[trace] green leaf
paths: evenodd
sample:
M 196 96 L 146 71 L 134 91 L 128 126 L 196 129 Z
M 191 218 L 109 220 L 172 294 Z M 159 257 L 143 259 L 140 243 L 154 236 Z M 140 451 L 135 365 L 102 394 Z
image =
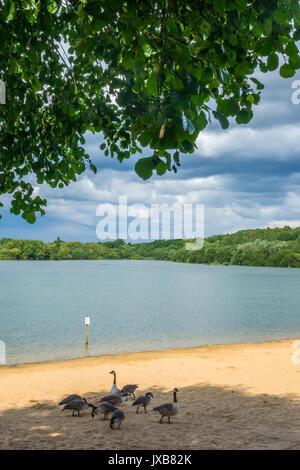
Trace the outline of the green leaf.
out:
M 189 96 L 192 103 L 196 106 L 202 106 L 204 101 L 204 98 L 202 94 L 193 94 Z
M 173 154 L 173 158 L 176 163 L 180 163 L 179 155 L 180 157 L 179 151 L 177 151 Z
M 159 162 L 155 168 L 157 175 L 161 176 L 166 173 L 167 169 L 167 167 L 165 163 L 166 162 L 163 162 L 160 158 L 160 161 Z
M 287 45 L 285 51 L 288 56 L 292 58 L 297 57 L 299 52 L 297 47 L 293 41 L 290 41 Z
M 158 73 L 153 72 L 150 76 L 145 82 L 146 88 L 148 92 L 152 95 L 156 97 L 158 93 L 157 85 Z
M 295 41 L 299 41 L 300 39 L 300 28 L 298 27 L 297 26 L 295 33 L 294 31 L 293 37 Z
M 36 219 L 35 213 L 33 212 L 29 212 L 31 213 L 24 213 L 24 217 L 27 222 L 31 224 L 35 223 Z
M 268 56 L 267 64 L 267 68 L 268 66 L 269 71 L 273 71 L 277 69 L 279 65 L 279 59 L 277 54 L 275 53 L 273 53 Z
M 147 132 L 145 132 L 140 135 L 139 135 L 138 139 L 141 145 L 144 147 L 148 146 L 150 143 L 152 138 L 151 133 Z
M 260 64 L 260 69 L 263 73 L 267 73 L 269 70 L 268 65 L 262 62 Z
M 226 117 L 227 117 L 231 114 L 231 110 L 230 101 L 229 99 L 224 99 L 218 102 L 217 111 L 221 113 Z
M 155 167 L 153 160 L 154 160 L 153 157 L 146 157 L 148 158 L 143 158 L 139 160 L 138 161 L 135 165 L 135 171 L 141 178 L 145 180 L 149 179 L 152 175 Z
M 206 127 L 208 123 L 204 110 L 203 112 L 202 110 L 198 117 L 198 130 L 200 131 L 206 128 Z
M 172 17 L 173 16 L 167 15 L 166 21 L 166 25 L 167 31 L 172 35 L 177 37 L 178 31 L 176 23 Z
M 237 46 L 238 44 L 238 39 L 236 35 L 234 34 L 230 34 L 228 39 L 229 39 L 230 44 L 233 46 Z
M 261 90 L 264 89 L 264 85 L 258 80 L 255 78 L 251 78 L 251 81 L 256 84 L 257 88 L 257 90 Z
M 294 76 L 295 75 L 295 71 L 289 64 L 285 64 L 280 67 L 280 75 L 284 78 L 290 78 Z
M 246 124 L 252 119 L 253 115 L 253 113 L 252 112 L 247 110 L 248 109 L 241 109 L 237 115 L 236 118 L 236 122 L 239 124 Z
M 189 48 L 184 45 L 178 44 L 177 43 L 176 48 L 175 57 L 177 62 L 182 65 L 184 65 L 188 63 L 190 59 L 190 55 Z
M 215 118 L 219 121 L 221 126 L 223 129 L 227 129 L 229 126 L 229 122 L 227 118 L 221 113 L 218 111 L 213 111 L 213 114 Z
M 58 9 L 58 6 L 55 0 L 47 0 L 47 10 L 52 14 L 56 13 Z
M 290 57 L 289 59 L 289 63 L 291 67 L 295 70 L 299 69 L 300 67 L 300 57 L 298 56 L 294 57 Z
M 182 122 L 184 131 L 188 132 L 189 134 L 193 134 L 195 132 L 195 128 L 193 124 L 189 118 L 182 112 Z
M 151 46 L 149 44 L 145 43 L 143 45 L 144 55 L 147 57 L 149 57 L 155 53 L 155 52 Z
M 42 87 L 42 83 L 40 81 L 37 77 L 33 77 L 31 80 L 32 87 L 36 93 L 37 92 L 40 91 Z
M 134 57 L 133 57 L 132 53 L 128 52 L 129 53 L 125 53 L 122 58 L 122 65 L 127 69 L 132 69 Z
M 91 163 L 90 162 L 90 167 L 94 174 L 98 173 L 97 172 L 97 169 L 95 165 Z
M 185 140 L 181 142 L 179 146 L 179 150 L 183 153 L 193 153 L 194 149 L 194 147 L 192 143 L 186 140 Z

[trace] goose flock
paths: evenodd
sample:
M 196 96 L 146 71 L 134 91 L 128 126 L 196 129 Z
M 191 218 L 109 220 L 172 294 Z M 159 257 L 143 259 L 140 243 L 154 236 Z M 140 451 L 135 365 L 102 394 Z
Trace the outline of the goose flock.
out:
M 68 410 L 72 411 L 72 416 L 76 416 L 75 413 L 76 411 L 79 418 L 80 412 L 85 409 L 92 408 L 91 415 L 93 419 L 98 413 L 103 414 L 103 419 L 104 421 L 108 420 L 109 414 L 111 414 L 110 427 L 113 430 L 120 429 L 122 423 L 125 419 L 125 412 L 117 407 L 124 403 L 131 396 L 133 401 L 131 405 L 136 407 L 136 414 L 139 414 L 139 407 L 144 408 L 144 413 L 147 413 L 147 408 L 153 398 L 154 398 L 152 392 L 148 392 L 144 395 L 138 396 L 136 399 L 135 392 L 139 385 L 133 384 L 127 384 L 122 389 L 118 389 L 116 381 L 116 371 L 113 370 L 109 373 L 114 375 L 113 384 L 109 394 L 101 399 L 96 405 L 87 402 L 85 398 L 73 393 L 60 401 L 58 405 L 62 407 L 62 411 Z M 167 423 L 171 423 L 171 417 L 175 416 L 178 412 L 179 405 L 177 399 L 178 388 L 173 388 L 173 402 L 165 403 L 153 408 L 154 411 L 159 413 L 161 416 L 159 423 L 163 423 L 163 419 L 167 417 Z

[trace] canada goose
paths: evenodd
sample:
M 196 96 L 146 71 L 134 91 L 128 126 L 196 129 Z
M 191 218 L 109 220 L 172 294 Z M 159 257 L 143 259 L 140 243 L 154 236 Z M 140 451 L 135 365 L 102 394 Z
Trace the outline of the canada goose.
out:
M 60 405 L 58 406 L 64 405 L 69 403 L 75 399 L 81 399 L 82 397 L 76 394 L 72 394 L 68 396 L 61 401 L 60 401 L 58 405 Z
M 120 396 L 118 395 L 109 395 L 102 398 L 101 397 L 100 403 L 103 402 L 107 402 L 115 406 L 123 403 L 125 399 L 125 395 L 124 394 Z
M 137 415 L 139 412 L 139 407 L 142 406 L 144 407 L 144 412 L 147 413 L 146 409 L 150 402 L 151 398 L 153 398 L 153 394 L 151 392 L 147 392 L 146 394 L 137 398 L 132 404 L 132 406 L 137 406 L 136 411 Z
M 116 381 L 116 373 L 113 369 L 110 373 L 111 374 L 115 375 L 114 376 L 113 384 L 111 389 L 110 392 L 111 395 L 121 395 L 122 391 L 117 388 Z
M 125 415 L 123 411 L 119 409 L 116 409 L 113 413 L 112 417 L 110 421 L 110 428 L 114 430 L 116 429 L 115 427 L 115 423 L 119 423 L 119 425 L 117 429 L 120 429 L 121 424 L 125 419 Z
M 169 403 L 163 404 L 153 409 L 154 411 L 158 411 L 161 415 L 161 418 L 159 422 L 162 423 L 164 417 L 168 417 L 168 423 L 171 424 L 170 419 L 170 417 L 176 415 L 178 411 L 178 407 L 179 407 L 177 400 L 177 395 L 175 395 L 179 392 L 177 388 L 173 388 L 173 394 L 174 400 L 173 398 L 173 403 Z
M 108 419 L 108 415 L 118 409 L 115 406 L 108 402 L 103 401 L 98 404 L 98 406 L 93 407 L 92 414 L 91 414 L 93 419 L 96 413 L 97 414 L 98 412 L 103 413 L 103 419 L 104 421 Z
M 62 410 L 62 411 L 69 410 L 73 410 L 73 411 L 72 415 L 73 417 L 76 410 L 78 414 L 78 418 L 80 415 L 80 411 L 86 408 L 93 407 L 93 405 L 88 403 L 85 398 L 81 398 L 79 399 L 75 399 L 66 404 Z
M 138 385 L 137 385 L 128 384 L 124 386 L 121 391 L 123 392 L 121 393 L 126 393 L 128 398 L 129 395 L 133 395 L 133 399 L 135 400 L 135 391 L 138 387 Z M 126 400 L 127 402 L 127 397 Z

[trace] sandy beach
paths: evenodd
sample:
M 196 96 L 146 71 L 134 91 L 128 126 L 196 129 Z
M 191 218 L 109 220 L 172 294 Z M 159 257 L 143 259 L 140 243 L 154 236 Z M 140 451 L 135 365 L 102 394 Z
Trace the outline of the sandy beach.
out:
M 0 449 L 7 449 L 300 449 L 300 366 L 292 362 L 292 340 L 253 344 L 238 344 L 126 354 L 114 356 L 91 357 L 80 359 L 0 368 Z M 82 412 L 82 417 L 72 417 L 69 411 L 62 413 L 57 404 L 61 398 L 71 393 L 78 393 L 94 404 L 111 389 L 112 377 L 109 373 L 112 369 L 117 371 L 117 384 L 119 388 L 128 383 L 139 383 L 139 394 L 152 390 L 154 398 L 147 414 L 136 415 L 132 400 L 121 405 L 127 416 L 121 431 L 112 431 L 100 415 L 93 420 L 89 409 Z M 172 387 L 177 387 L 180 391 L 178 398 L 180 409 L 172 424 L 159 424 L 159 415 L 151 409 L 164 402 L 172 401 Z

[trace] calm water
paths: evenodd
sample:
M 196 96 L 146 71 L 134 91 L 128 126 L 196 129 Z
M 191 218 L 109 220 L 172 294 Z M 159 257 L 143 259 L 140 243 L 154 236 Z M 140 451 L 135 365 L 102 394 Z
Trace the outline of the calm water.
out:
M 7 350 L 7 362 L 11 364 L 133 351 L 212 344 L 300 337 L 300 270 L 291 269 L 211 266 L 152 261 L 0 261 L 0 340 L 5 341 Z M 90 314 L 89 349 L 85 349 L 84 314 Z

